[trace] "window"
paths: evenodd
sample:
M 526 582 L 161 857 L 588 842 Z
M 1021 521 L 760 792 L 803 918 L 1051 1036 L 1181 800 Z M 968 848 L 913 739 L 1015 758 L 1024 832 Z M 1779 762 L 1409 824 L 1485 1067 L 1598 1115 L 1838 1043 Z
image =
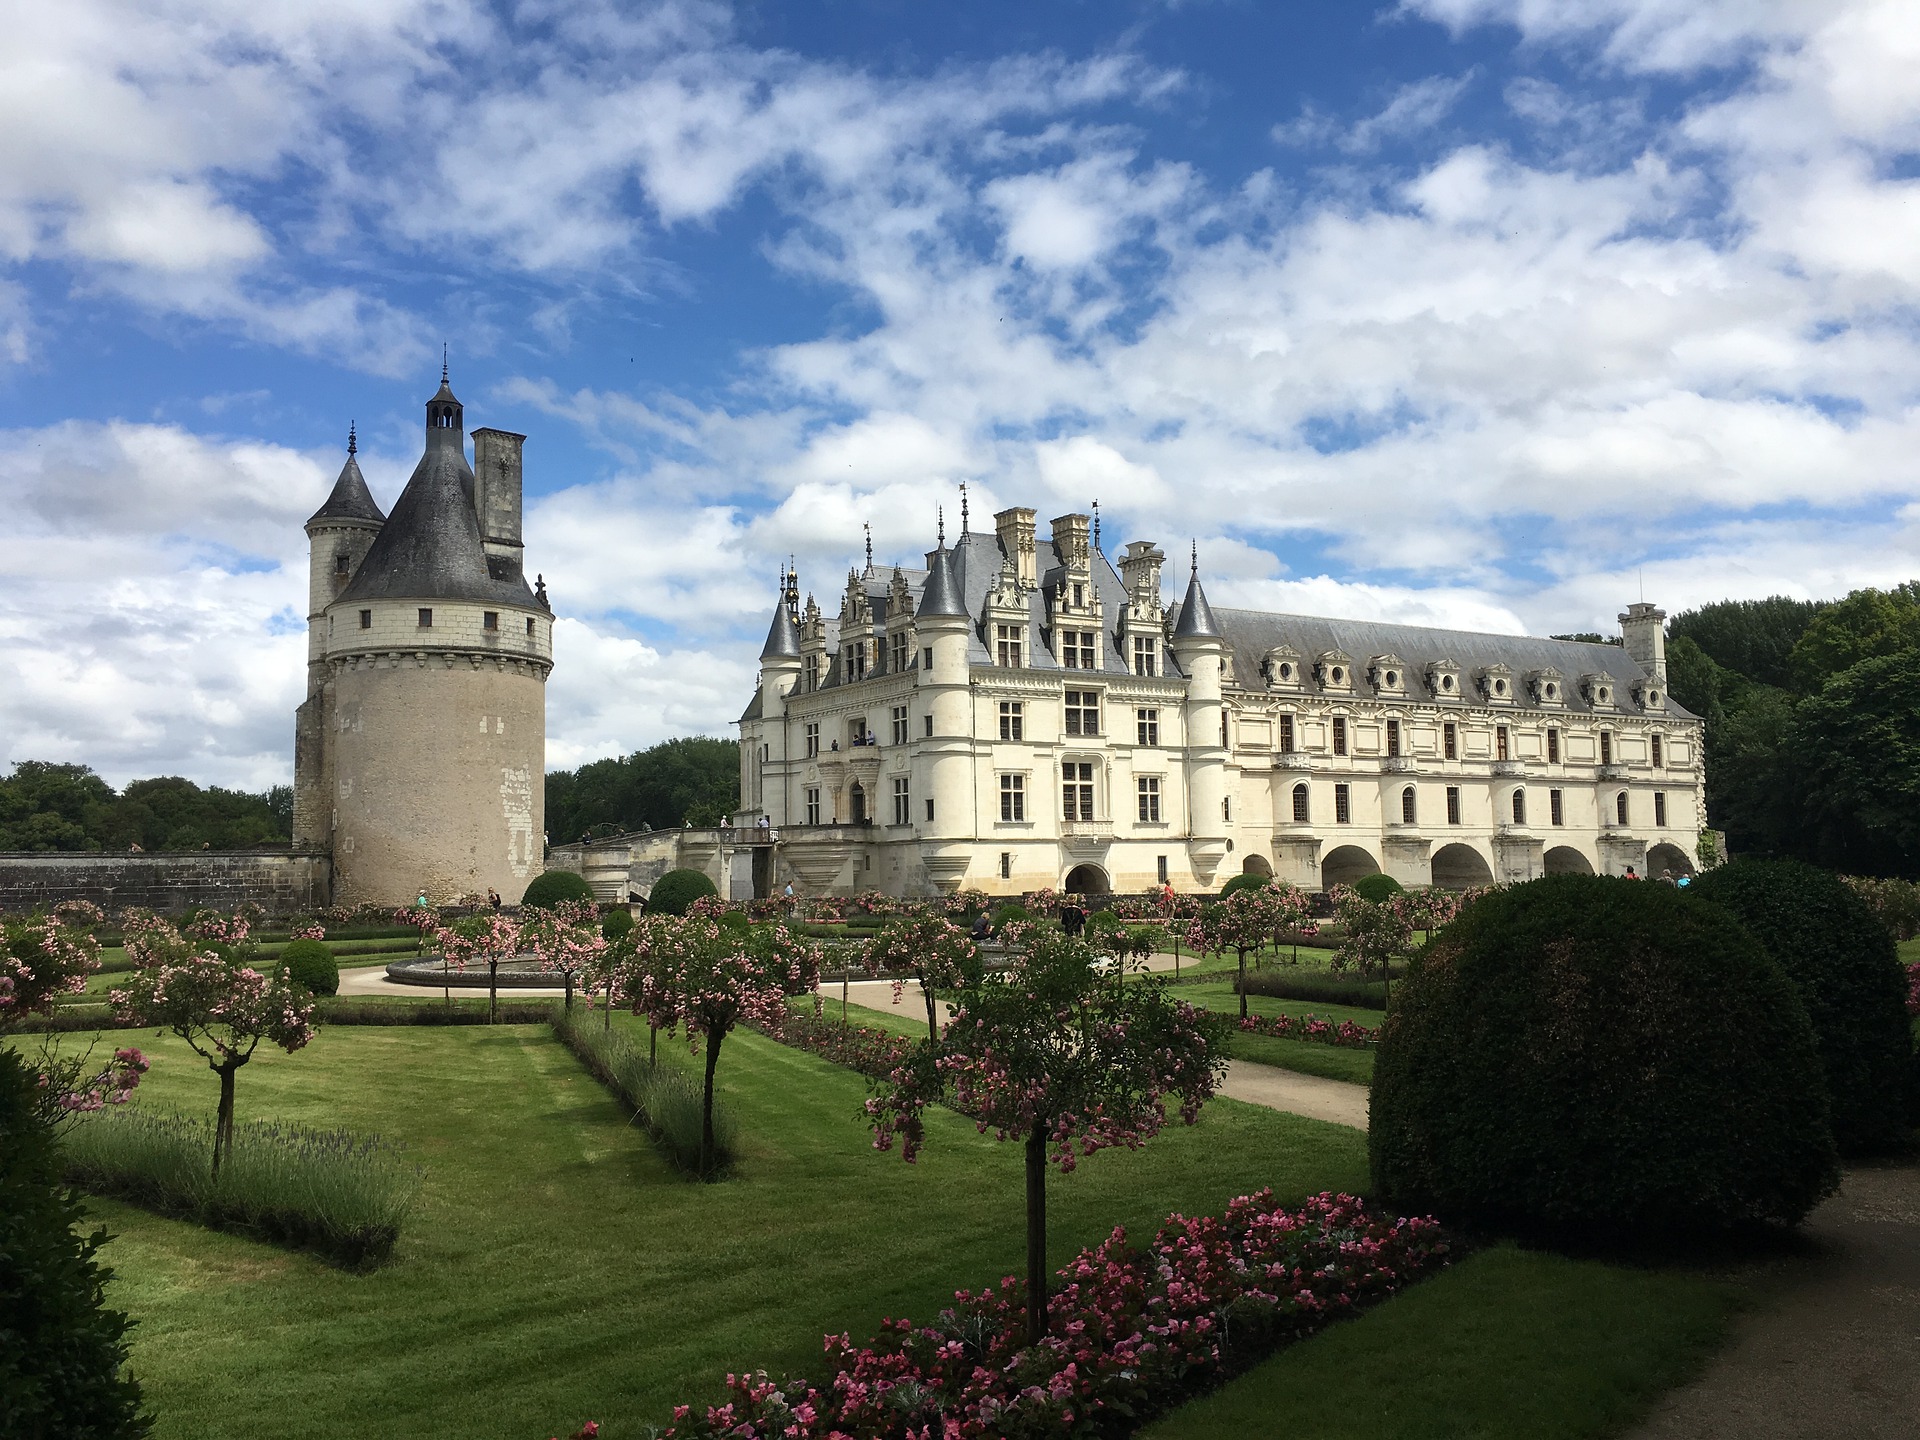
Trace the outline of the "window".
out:
M 491 632 L 497 632 L 499 628 L 499 623 L 498 611 L 484 611 L 483 616 L 483 630 Z
M 431 628 L 433 624 L 433 610 L 429 607 L 420 607 L 418 611 L 418 619 L 417 623 L 420 628 Z
M 870 744 L 865 717 L 857 717 L 850 722 L 849 728 L 851 745 L 858 747 Z
M 1132 642 L 1133 661 L 1132 662 L 1133 674 L 1144 676 L 1154 676 L 1157 672 L 1157 647 L 1155 638 L 1146 636 L 1135 636 Z
M 1650 735 L 1651 764 L 1657 768 L 1663 766 L 1663 736 L 1657 733 Z
M 1560 763 L 1560 732 L 1555 728 L 1549 728 L 1546 733 L 1546 751 L 1548 763 Z
M 1562 826 L 1564 822 L 1563 792 L 1557 788 L 1549 791 L 1550 823 L 1555 826 Z
M 536 623 L 534 619 L 530 617 L 526 620 L 526 634 L 529 639 L 534 638 L 536 633 L 535 625 Z
M 1443 725 L 1443 755 L 1445 759 L 1453 760 L 1458 758 L 1457 726 L 1453 722 L 1448 722 Z
M 1343 756 L 1348 754 L 1347 725 L 1345 717 L 1336 716 L 1332 718 L 1332 753 L 1338 756 Z
M 933 649 L 929 646 L 922 649 L 922 669 L 928 671 L 932 670 L 933 664 Z
M 820 754 L 820 725 L 815 722 L 808 722 L 805 727 L 805 734 L 806 756 L 813 759 Z
M 892 673 L 901 673 L 907 670 L 909 665 L 909 637 L 904 633 L 897 633 L 889 637 L 890 648 L 889 669 Z
M 1627 792 L 1623 791 L 1616 795 L 1616 820 L 1619 825 L 1624 826 L 1628 824 L 1628 797 Z
M 1227 712 L 1223 707 L 1220 719 L 1220 744 L 1223 749 L 1229 747 L 1229 717 Z
M 1153 708 L 1141 708 L 1136 711 L 1136 722 L 1137 742 L 1140 746 L 1155 747 L 1159 746 L 1159 717 L 1158 710 Z
M 1232 817 L 1231 804 L 1231 797 L 1225 797 L 1222 801 L 1222 818 L 1224 822 L 1231 822 Z
M 370 629 L 372 620 L 372 609 L 361 609 L 359 613 L 359 628 L 363 630 Z M 529 620 L 529 626 L 533 623 Z
M 910 777 L 900 776 L 892 779 L 893 821 L 895 825 L 902 826 L 911 824 L 910 792 Z
M 1000 789 L 1000 820 L 1005 823 L 1019 823 L 1026 821 L 1025 798 L 1025 776 L 1018 774 L 1003 774 L 999 777 Z
M 1295 716 L 1289 712 L 1278 716 L 1279 728 L 1280 749 L 1283 753 L 1296 751 L 1295 732 Z
M 1389 757 L 1399 757 L 1401 753 L 1401 735 L 1400 722 L 1396 719 L 1389 719 L 1385 722 L 1386 740 L 1386 752 Z
M 850 680 L 858 680 L 865 677 L 867 666 L 867 658 L 866 645 L 863 641 L 847 647 L 847 675 Z
M 1066 690 L 1065 695 L 1065 733 L 1074 736 L 1093 736 L 1100 734 L 1099 691 Z
M 933 736 L 934 732 L 934 719 L 930 712 L 923 716 L 923 725 L 924 735 L 929 738 Z
M 1021 668 L 1024 660 L 1024 645 L 1023 626 L 1002 624 L 995 626 L 996 648 L 996 665 L 1005 668 Z
M 1068 630 L 1062 632 L 1061 653 L 1061 663 L 1065 668 L 1090 670 L 1095 668 L 1095 632 Z
M 1458 786 L 1448 786 L 1446 790 L 1446 803 L 1447 821 L 1449 825 L 1457 826 L 1462 823 L 1461 814 L 1461 792 Z
M 1655 792 L 1653 797 L 1654 803 L 1654 820 L 1657 828 L 1665 828 L 1667 824 L 1667 814 L 1666 797 L 1664 792 Z
M 891 736 L 893 745 L 904 745 L 908 739 L 908 710 L 906 706 L 896 706 L 891 708 Z
M 349 572 L 349 555 L 343 551 L 336 554 L 334 572 L 338 576 L 346 576 Z
M 1513 822 L 1517 825 L 1524 825 L 1526 821 L 1526 796 L 1524 790 L 1517 789 L 1512 793 L 1511 806 Z
M 1347 824 L 1351 822 L 1350 792 L 1349 785 L 1342 783 L 1334 785 L 1335 819 L 1336 824 Z
M 1011 852 L 1000 852 L 1000 878 L 1004 880 L 1011 878 Z
M 934 800 L 930 797 L 925 800 L 925 817 L 927 822 L 931 824 L 934 819 Z
M 1496 727 L 1496 760 L 1503 761 L 1510 759 L 1510 750 L 1509 731 L 1507 726 L 1502 725 Z
M 1413 824 L 1416 820 L 1416 791 L 1411 785 L 1403 789 L 1401 800 L 1401 814 L 1402 822 L 1406 824 Z
M 1310 817 L 1310 787 L 1304 782 L 1295 785 L 1292 791 L 1292 820 L 1297 823 L 1306 823 Z
M 1138 818 L 1141 823 L 1158 823 L 1162 820 L 1161 807 L 1161 780 L 1157 777 L 1138 777 L 1136 781 Z
M 1169 884 L 1169 872 L 1168 859 L 1165 855 L 1157 856 L 1157 879 L 1159 884 L 1163 886 Z
M 805 792 L 805 805 L 806 823 L 810 825 L 820 825 L 820 814 L 821 808 L 819 788 L 807 788 Z
M 1070 762 L 1063 763 L 1063 818 L 1067 821 L 1092 821 L 1094 817 L 1094 799 L 1093 766 L 1091 762 Z
M 1612 735 L 1610 731 L 1602 730 L 1599 734 L 1600 765 L 1609 765 L 1613 763 L 1613 754 Z
M 1024 724 L 1024 702 L 1001 701 L 999 705 L 999 736 L 1001 740 L 1018 741 L 1023 740 Z

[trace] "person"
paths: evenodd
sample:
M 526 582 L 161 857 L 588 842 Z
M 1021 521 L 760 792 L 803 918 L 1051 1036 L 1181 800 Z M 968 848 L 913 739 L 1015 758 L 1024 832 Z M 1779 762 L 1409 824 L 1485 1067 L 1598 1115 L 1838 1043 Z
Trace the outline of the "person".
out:
M 428 908 L 429 903 L 425 889 L 422 887 L 419 891 L 416 903 L 417 908 L 423 909 Z
M 969 937 L 977 944 L 985 941 L 990 937 L 991 929 L 989 918 L 984 910 L 976 914 L 969 930 Z
M 503 902 L 501 897 L 495 888 L 490 887 L 487 893 L 488 902 L 492 910 L 498 913 L 502 908 Z
M 1661 882 L 1672 886 L 1675 882 L 1674 874 L 1670 868 L 1663 868 L 1661 875 Z
M 791 919 L 796 912 L 795 891 L 790 880 L 784 885 L 783 894 L 787 914 Z
M 1634 866 L 1628 865 L 1625 870 L 1624 878 L 1631 880 L 1637 880 L 1640 878 L 1637 874 Z

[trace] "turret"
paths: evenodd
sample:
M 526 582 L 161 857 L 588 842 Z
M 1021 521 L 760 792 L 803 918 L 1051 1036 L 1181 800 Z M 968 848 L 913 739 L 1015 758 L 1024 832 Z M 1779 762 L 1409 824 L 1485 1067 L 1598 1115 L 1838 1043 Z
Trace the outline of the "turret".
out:
M 960 840 L 971 835 L 975 819 L 971 799 L 973 755 L 969 649 L 973 620 L 968 614 L 942 528 L 939 547 L 926 556 L 928 572 L 915 617 L 916 636 L 923 654 L 917 689 L 932 720 L 931 733 L 918 743 L 922 760 L 915 778 L 916 791 L 932 801 L 932 810 L 915 817 L 928 840 Z M 938 887 L 949 892 L 959 886 L 969 866 L 968 848 L 959 846 L 929 852 L 923 860 Z
M 1626 611 L 1618 616 L 1626 651 L 1648 676 L 1664 688 L 1667 681 L 1665 634 L 1666 613 L 1653 604 L 1643 601 L 1630 604 Z
M 316 692 L 324 677 L 324 659 L 327 641 L 325 610 L 350 582 L 387 518 L 373 499 L 357 463 L 357 435 L 350 426 L 346 459 L 328 499 L 307 521 L 304 527 L 309 538 L 309 694 Z
M 1227 647 L 1198 578 L 1196 546 L 1189 585 L 1168 646 L 1189 679 L 1184 709 L 1187 749 L 1187 783 L 1190 813 L 1190 859 L 1197 879 L 1208 885 L 1225 854 L 1229 828 L 1225 817 L 1226 751 L 1223 734 L 1222 670 Z

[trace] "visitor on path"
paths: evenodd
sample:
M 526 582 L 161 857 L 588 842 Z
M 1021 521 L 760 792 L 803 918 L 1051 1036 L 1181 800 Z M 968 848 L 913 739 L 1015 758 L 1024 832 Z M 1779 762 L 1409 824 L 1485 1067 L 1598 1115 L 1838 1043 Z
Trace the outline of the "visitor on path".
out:
M 417 908 L 423 909 L 428 908 L 429 901 L 425 890 L 423 886 L 419 891 L 416 903 Z
M 787 915 L 790 919 L 794 917 L 796 910 L 795 892 L 792 884 L 789 880 L 784 887 L 783 896 Z
M 497 913 L 502 909 L 503 901 L 496 889 L 490 887 L 487 893 L 487 900 L 492 910 Z

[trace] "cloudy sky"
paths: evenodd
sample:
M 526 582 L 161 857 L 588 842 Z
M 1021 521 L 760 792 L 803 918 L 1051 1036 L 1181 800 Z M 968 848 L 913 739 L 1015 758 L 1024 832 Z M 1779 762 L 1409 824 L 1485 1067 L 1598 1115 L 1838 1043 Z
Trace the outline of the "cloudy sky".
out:
M 286 779 L 303 667 L 304 534 L 357 420 L 369 482 L 389 505 L 415 459 L 444 341 L 469 422 L 527 432 L 529 566 L 546 574 L 558 609 L 548 765 L 567 766 L 688 732 L 725 733 L 746 698 L 781 559 L 829 601 L 871 522 L 878 560 L 916 558 L 966 480 L 977 520 L 1010 503 L 1053 515 L 1101 501 L 1108 540 L 1198 541 L 1215 602 L 1521 631 L 1603 628 L 1640 589 L 1672 610 L 1724 596 L 1825 595 L 1920 575 L 1920 9 L 1907 0 L 1391 0 L 1287 4 L 1234 0 L 823 0 L 464 3 L 459 0 L 13 0 L 0 85 L 0 757 L 85 761 L 116 782 L 162 772 L 254 788 Z

